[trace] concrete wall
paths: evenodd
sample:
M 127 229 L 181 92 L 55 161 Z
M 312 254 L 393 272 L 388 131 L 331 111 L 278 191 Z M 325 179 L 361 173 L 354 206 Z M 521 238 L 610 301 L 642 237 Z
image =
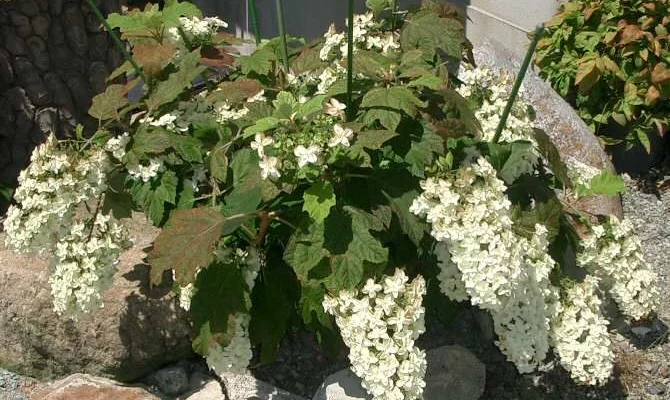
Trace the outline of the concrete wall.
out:
M 458 5 L 465 11 L 468 18 L 466 25 L 468 36 L 475 44 L 480 43 L 483 38 L 494 38 L 512 52 L 518 55 L 524 54 L 528 40 L 527 35 L 539 24 L 550 18 L 558 10 L 559 0 L 452 0 L 451 3 Z M 287 31 L 292 35 L 314 38 L 322 34 L 333 21 L 342 28 L 346 13 L 346 0 L 284 0 Z M 252 31 L 249 21 L 245 0 L 193 0 L 207 14 L 220 15 L 235 27 L 237 33 L 242 36 L 249 36 L 248 32 Z M 275 36 L 277 32 L 274 0 L 256 0 L 263 37 Z M 400 0 L 401 7 L 420 4 L 421 0 Z M 364 10 L 365 0 L 356 0 L 358 11 Z

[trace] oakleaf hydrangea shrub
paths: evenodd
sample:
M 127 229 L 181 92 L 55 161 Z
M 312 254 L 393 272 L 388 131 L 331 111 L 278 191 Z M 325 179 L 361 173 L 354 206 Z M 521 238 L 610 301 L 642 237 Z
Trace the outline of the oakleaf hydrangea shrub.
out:
M 250 56 L 235 53 L 236 38 L 217 31 L 225 22 L 205 17 L 190 3 L 168 1 L 162 10 L 156 7 L 108 18 L 129 43 L 144 79 L 140 80 L 129 62 L 111 75 L 126 77 L 127 84 L 113 84 L 94 100 L 90 113 L 101 121 L 101 128 L 86 140 L 58 143 L 53 138 L 36 150 L 30 167 L 24 172 L 6 223 L 7 244 L 18 250 L 56 254 L 52 282 L 56 310 L 69 316 L 96 308 L 128 238 L 116 220 L 141 210 L 161 231 L 147 255 L 153 285 L 171 277 L 179 305 L 191 313 L 194 348 L 216 373 L 242 372 L 251 364 L 272 362 L 287 330 L 310 329 L 324 347 L 335 351 L 343 344 L 348 348 L 352 369 L 375 400 L 420 399 L 425 385 L 426 357 L 416 343 L 428 319 L 436 316 L 426 311 L 450 307 L 479 307 L 492 315 L 499 348 L 521 373 L 533 371 L 555 356 L 579 383 L 606 383 L 613 365 L 602 304 L 612 298 L 629 318 L 647 318 L 657 304 L 654 276 L 642 259 L 638 240 L 627 222 L 603 215 L 604 223 L 576 209 L 574 199 L 594 195 L 614 195 L 622 191 L 621 179 L 604 170 L 570 174 L 547 135 L 533 126 L 533 109 L 523 98 L 517 101 L 499 141 L 492 134 L 510 97 L 512 78 L 508 72 L 477 68 L 463 59 L 466 42 L 462 25 L 435 7 L 391 13 L 392 2 L 370 1 L 370 12 L 355 17 L 351 101 L 347 101 L 347 34 L 330 27 L 321 40 L 309 44 L 289 37 L 289 66 L 283 66 L 281 40 L 265 40 Z M 140 84 L 143 96 L 130 104 L 125 93 Z M 463 62 L 459 76 L 450 75 L 447 63 Z M 568 275 L 570 262 L 581 267 L 578 276 Z

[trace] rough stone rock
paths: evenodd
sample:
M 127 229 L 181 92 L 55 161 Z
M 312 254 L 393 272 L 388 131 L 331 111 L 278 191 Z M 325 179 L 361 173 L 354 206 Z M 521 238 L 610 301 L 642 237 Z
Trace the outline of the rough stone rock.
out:
M 568 103 L 563 100 L 534 70 L 530 69 L 524 79 L 524 96 L 535 108 L 537 116 L 535 124 L 549 135 L 562 156 L 569 155 L 587 164 L 601 169 L 614 170 L 609 158 L 595 136 Z M 490 39 L 486 39 L 480 43 L 476 43 L 474 53 L 477 64 L 493 68 L 509 70 L 515 73 L 519 70 L 522 60 L 508 51 L 501 45 Z M 591 213 L 597 214 L 623 216 L 620 197 L 594 196 L 580 200 L 578 206 Z
M 123 254 L 112 284 L 104 296 L 104 308 L 97 310 L 75 322 L 54 313 L 48 280 L 50 272 L 50 261 L 44 257 L 31 257 L 17 254 L 2 247 L 5 238 L 0 233 L 0 366 L 12 371 L 44 380 L 62 377 L 75 372 L 84 372 L 125 381 L 135 380 L 168 363 L 192 356 L 189 319 L 186 313 L 179 308 L 177 300 L 170 292 L 169 282 L 162 286 L 149 288 L 148 267 L 141 263 L 145 253 L 141 250 L 151 244 L 158 232 L 145 219 L 137 216 L 126 221 L 136 245 Z
M 41 132 L 50 133 L 56 133 L 59 127 L 58 113 L 57 109 L 52 107 L 44 108 L 36 112 L 35 120 L 37 126 Z
M 8 53 L 1 49 L 0 50 L 0 89 L 10 84 L 14 81 L 14 75 L 13 68 L 11 64 L 10 57 Z
M 35 0 L 22 0 L 17 3 L 17 7 L 20 12 L 29 17 L 37 16 L 40 12 L 39 6 Z
M 41 80 L 39 73 L 35 68 L 29 58 L 23 57 L 15 57 L 13 65 L 16 75 L 20 84 L 24 85 L 37 82 Z
M 225 398 L 225 395 L 223 391 L 220 383 L 214 380 L 209 380 L 202 385 L 183 395 L 179 396 L 179 399 L 184 400 L 221 400 Z
M 50 25 L 50 18 L 46 15 L 38 15 L 33 17 L 31 21 L 33 32 L 40 37 L 45 40 L 48 38 Z
M 108 45 L 108 37 L 106 33 L 100 33 L 89 36 L 89 58 L 94 61 L 100 61 L 105 62 L 107 57 Z
M 12 28 L 8 26 L 2 26 L 1 32 L 5 48 L 10 54 L 15 56 L 24 55 L 28 55 L 28 50 L 24 40 L 16 34 Z
M 145 388 L 138 386 L 126 386 L 111 380 L 99 377 L 83 374 L 74 374 L 61 380 L 38 387 L 33 392 L 31 398 L 43 400 L 106 400 L 110 399 L 119 400 L 159 400 L 159 398 L 148 392 Z
M 76 54 L 83 57 L 86 55 L 88 48 L 88 40 L 83 17 L 77 4 L 66 3 L 61 19 L 62 18 L 64 26 L 67 27 L 65 34 L 68 40 L 70 46 Z
M 223 374 L 221 377 L 227 393 L 228 400 L 306 400 L 299 396 L 280 389 L 266 382 L 257 379 L 250 375 L 230 374 Z
M 26 40 L 27 47 L 28 46 L 33 63 L 39 70 L 45 71 L 49 69 L 50 65 L 50 59 L 48 50 L 46 44 L 43 39 L 38 36 L 32 36 Z
M 89 82 L 93 93 L 100 93 L 104 91 L 106 87 L 106 81 L 109 71 L 107 67 L 104 62 L 95 61 L 90 65 L 89 70 Z
M 61 14 L 63 7 L 63 0 L 49 0 L 49 10 L 50 14 L 55 16 Z
M 91 102 L 92 97 L 92 93 L 88 83 L 85 77 L 77 75 L 79 76 L 72 76 L 67 79 L 66 83 L 70 90 L 72 94 L 76 106 L 78 110 L 88 110 Z
M 11 22 L 14 27 L 17 34 L 21 37 L 26 38 L 32 34 L 32 29 L 30 19 L 23 14 L 15 10 L 10 10 L 9 14 Z
M 66 107 L 70 109 L 74 109 L 74 102 L 66 85 L 56 73 L 51 72 L 44 74 L 43 79 L 53 99 L 55 106 Z
M 32 102 L 36 106 L 45 106 L 49 104 L 52 100 L 49 92 L 44 82 L 40 79 L 39 81 L 32 83 L 26 85 L 26 92 Z
M 478 400 L 484 392 L 486 377 L 485 366 L 468 350 L 460 346 L 445 346 L 427 352 L 427 361 L 426 386 L 424 393 L 424 400 Z M 370 398 L 361 385 L 361 380 L 349 368 L 333 374 L 326 379 L 313 398 L 313 400 L 357 400 Z

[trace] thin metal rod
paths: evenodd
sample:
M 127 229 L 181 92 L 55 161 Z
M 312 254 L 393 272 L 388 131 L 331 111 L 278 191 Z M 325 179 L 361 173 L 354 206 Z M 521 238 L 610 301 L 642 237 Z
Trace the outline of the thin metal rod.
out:
M 506 125 L 509 115 L 518 95 L 519 90 L 524 79 L 536 48 L 537 44 L 544 32 L 544 28 L 542 26 L 538 26 L 535 31 L 533 37 L 515 81 L 513 88 L 498 125 L 493 139 L 493 143 L 497 143 Z
M 127 50 L 125 45 L 117 35 L 115 31 L 111 27 L 102 13 L 93 2 L 92 0 L 87 0 L 88 4 L 94 13 L 101 22 L 112 38 L 115 44 L 122 53 L 125 59 L 131 64 L 134 69 L 136 74 L 141 78 L 143 82 L 148 82 L 145 77 L 141 69 L 131 55 Z
M 347 112 L 347 120 L 350 121 L 354 118 L 352 105 L 353 101 L 353 67 L 354 25 L 354 0 L 348 0 L 348 32 L 347 39 L 348 37 L 347 54 L 347 96 L 346 100 Z
M 283 0 L 276 0 L 277 16 L 278 25 L 279 31 L 281 37 L 282 49 L 282 55 L 284 67 L 284 72 L 288 74 L 289 70 L 288 49 L 286 33 L 284 18 L 283 4 Z
M 257 11 L 256 4 L 255 0 L 248 0 L 248 4 L 251 21 L 256 43 L 256 45 L 259 45 L 261 41 L 261 34 Z

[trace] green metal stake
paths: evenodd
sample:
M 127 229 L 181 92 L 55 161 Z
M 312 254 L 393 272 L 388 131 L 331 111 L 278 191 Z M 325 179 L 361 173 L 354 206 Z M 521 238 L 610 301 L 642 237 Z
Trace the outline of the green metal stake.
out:
M 277 16 L 278 26 L 281 38 L 282 46 L 282 55 L 285 73 L 289 73 L 289 68 L 288 49 L 285 26 L 283 8 L 283 0 L 276 0 Z
M 544 28 L 542 26 L 538 26 L 535 31 L 533 37 L 515 81 L 513 88 L 498 125 L 493 139 L 493 143 L 497 143 L 499 140 L 503 130 L 505 128 L 509 115 L 518 95 L 519 90 L 524 79 L 536 48 L 537 44 L 544 32 Z
M 127 50 L 124 44 L 117 35 L 115 31 L 111 27 L 99 9 L 95 5 L 92 0 L 87 0 L 88 4 L 94 13 L 101 22 L 112 38 L 115 44 L 119 49 L 122 53 L 125 59 L 131 64 L 134 69 L 136 74 L 141 78 L 143 82 L 148 83 L 140 67 L 139 66 Z
M 248 0 L 248 5 L 250 13 L 251 21 L 255 37 L 257 47 L 261 41 L 261 34 L 256 5 L 255 0 Z
M 353 104 L 353 53 L 354 39 L 353 35 L 354 31 L 354 0 L 349 0 L 348 5 L 348 35 L 347 58 L 347 96 L 346 100 L 347 112 L 347 119 L 349 122 L 355 117 L 352 115 L 353 109 L 352 102 Z

